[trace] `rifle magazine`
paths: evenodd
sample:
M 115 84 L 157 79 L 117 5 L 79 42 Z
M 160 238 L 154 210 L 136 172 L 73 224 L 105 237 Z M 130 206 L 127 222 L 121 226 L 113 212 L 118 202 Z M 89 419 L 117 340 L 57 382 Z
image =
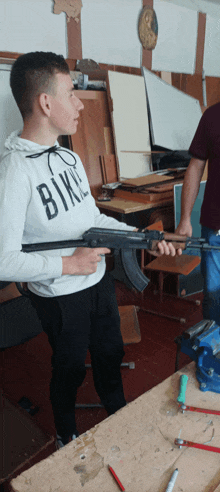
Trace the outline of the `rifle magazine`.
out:
M 149 282 L 149 280 L 142 272 L 138 263 L 135 249 L 123 249 L 120 251 L 121 255 L 121 259 L 122 263 L 125 273 L 133 287 L 140 292 L 142 292 L 147 286 Z

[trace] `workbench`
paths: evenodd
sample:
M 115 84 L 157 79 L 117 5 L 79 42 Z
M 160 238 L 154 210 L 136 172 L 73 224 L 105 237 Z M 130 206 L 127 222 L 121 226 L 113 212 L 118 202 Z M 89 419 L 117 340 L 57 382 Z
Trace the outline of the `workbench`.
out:
M 96 204 L 100 210 L 100 212 L 113 217 L 122 222 L 135 227 L 145 227 L 153 222 L 157 222 L 158 220 L 162 220 L 165 228 L 165 230 L 173 230 L 174 223 L 173 200 L 162 200 L 155 202 L 147 203 L 112 197 L 111 200 L 106 202 L 97 200 Z
M 179 473 L 172 492 L 220 492 L 220 458 L 218 453 L 192 448 L 183 447 L 179 449 L 174 443 L 175 437 L 205 444 L 211 440 L 210 445 L 220 447 L 220 416 L 208 415 L 204 413 L 189 412 L 181 413 L 176 402 L 179 390 L 179 379 L 181 374 L 185 374 L 189 377 L 186 392 L 186 404 L 216 410 L 220 409 L 220 395 L 212 392 L 201 392 L 195 376 L 195 363 L 193 362 L 176 373 L 97 425 L 74 441 L 23 473 L 11 482 L 13 491 L 20 492 L 119 492 L 120 488 L 108 469 L 108 464 L 112 467 L 125 488 L 126 492 L 165 492 L 173 471 L 178 467 Z
M 111 201 L 97 201 L 96 204 L 99 208 L 105 210 L 115 212 L 124 215 L 141 211 L 149 210 L 150 209 L 159 207 L 166 206 L 173 204 L 173 200 L 166 200 L 168 199 L 153 202 L 151 203 L 147 203 L 129 200 L 115 197 L 111 197 Z

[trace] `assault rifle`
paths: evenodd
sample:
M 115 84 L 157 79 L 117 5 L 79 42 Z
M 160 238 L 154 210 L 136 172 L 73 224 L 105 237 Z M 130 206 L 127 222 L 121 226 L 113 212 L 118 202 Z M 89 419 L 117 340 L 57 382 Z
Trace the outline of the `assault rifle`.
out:
M 83 234 L 81 239 L 39 243 L 22 245 L 22 251 L 27 253 L 41 251 L 57 249 L 72 248 L 82 247 L 97 248 L 105 247 L 114 250 L 115 255 L 120 253 L 121 260 L 124 271 L 130 282 L 135 289 L 141 292 L 148 285 L 149 280 L 142 272 L 139 266 L 136 254 L 136 249 L 145 249 L 153 251 L 157 250 L 158 242 L 164 240 L 173 244 L 176 249 L 180 248 L 183 250 L 187 248 L 194 248 L 204 250 L 216 249 L 220 251 L 220 247 L 207 244 L 203 238 L 186 237 L 172 233 L 162 232 L 154 230 L 146 230 L 141 232 L 125 231 L 109 229 L 95 228 L 91 228 Z

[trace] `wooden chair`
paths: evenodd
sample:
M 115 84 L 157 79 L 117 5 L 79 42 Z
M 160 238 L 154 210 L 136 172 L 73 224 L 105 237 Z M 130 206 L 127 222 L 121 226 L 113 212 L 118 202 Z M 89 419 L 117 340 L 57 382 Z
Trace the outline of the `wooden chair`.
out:
M 1 281 L 0 286 L 0 351 L 7 349 L 7 348 L 22 344 L 38 335 L 38 334 L 42 332 L 42 327 L 35 311 L 31 304 L 30 299 L 26 296 L 22 296 L 20 292 L 19 292 L 15 283 L 9 283 L 5 287 Z
M 161 306 L 164 298 L 164 282 L 165 278 L 168 274 L 172 274 L 175 278 L 176 282 L 176 293 L 175 297 L 199 305 L 201 301 L 197 300 L 189 300 L 179 295 L 179 275 L 187 275 L 193 271 L 200 263 L 201 259 L 199 256 L 183 254 L 184 255 L 172 257 L 164 255 L 160 257 L 157 257 L 151 261 L 147 265 L 145 260 L 146 254 L 143 249 L 141 259 L 141 267 L 143 272 L 158 272 L 158 280 L 159 302 Z M 145 309 L 145 311 L 167 317 L 171 319 L 176 319 L 185 324 L 186 320 L 184 317 L 178 318 L 174 316 L 163 313 L 158 310 L 158 313 Z M 158 222 L 148 227 L 148 229 L 155 230 L 163 231 L 163 225 L 162 221 L 158 221 Z
M 124 306 L 119 306 L 119 311 L 121 322 L 120 328 L 121 330 L 123 341 L 125 345 L 133 343 L 137 343 L 141 341 L 141 337 L 138 319 L 137 314 L 139 308 L 133 305 L 128 305 Z
M 1 369 L 0 374 L 0 417 L 1 439 L 0 462 L 0 490 L 9 490 L 7 484 L 13 477 L 21 473 L 36 462 L 44 457 L 48 456 L 55 451 L 55 437 L 45 434 L 31 418 L 32 414 L 23 408 L 20 403 L 5 394 L 4 388 L 5 384 L 4 376 L 5 372 L 5 351 L 24 343 L 42 332 L 42 328 L 33 308 L 32 307 L 28 298 L 21 295 L 17 289 L 15 283 L 5 282 L 0 281 L 0 365 Z M 24 447 L 25 449 L 26 460 L 24 462 Z
M 0 491 L 12 490 L 9 483 L 14 478 L 44 458 L 44 459 L 50 455 L 56 450 L 55 437 L 42 431 L 37 423 L 30 415 L 27 410 L 23 409 L 16 401 L 12 401 L 11 398 L 4 394 L 0 388 L 0 419 L 1 437 L 0 460 Z

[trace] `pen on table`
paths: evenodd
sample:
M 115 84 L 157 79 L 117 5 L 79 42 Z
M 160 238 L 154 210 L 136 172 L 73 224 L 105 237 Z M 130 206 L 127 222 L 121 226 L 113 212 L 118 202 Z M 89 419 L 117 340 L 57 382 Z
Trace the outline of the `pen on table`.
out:
M 124 487 L 117 476 L 113 469 L 109 464 L 108 466 L 109 470 L 112 474 L 121 490 L 125 492 L 125 488 Z
M 178 468 L 176 468 L 172 475 L 167 488 L 166 491 L 167 492 L 172 492 L 174 486 L 178 473 Z

